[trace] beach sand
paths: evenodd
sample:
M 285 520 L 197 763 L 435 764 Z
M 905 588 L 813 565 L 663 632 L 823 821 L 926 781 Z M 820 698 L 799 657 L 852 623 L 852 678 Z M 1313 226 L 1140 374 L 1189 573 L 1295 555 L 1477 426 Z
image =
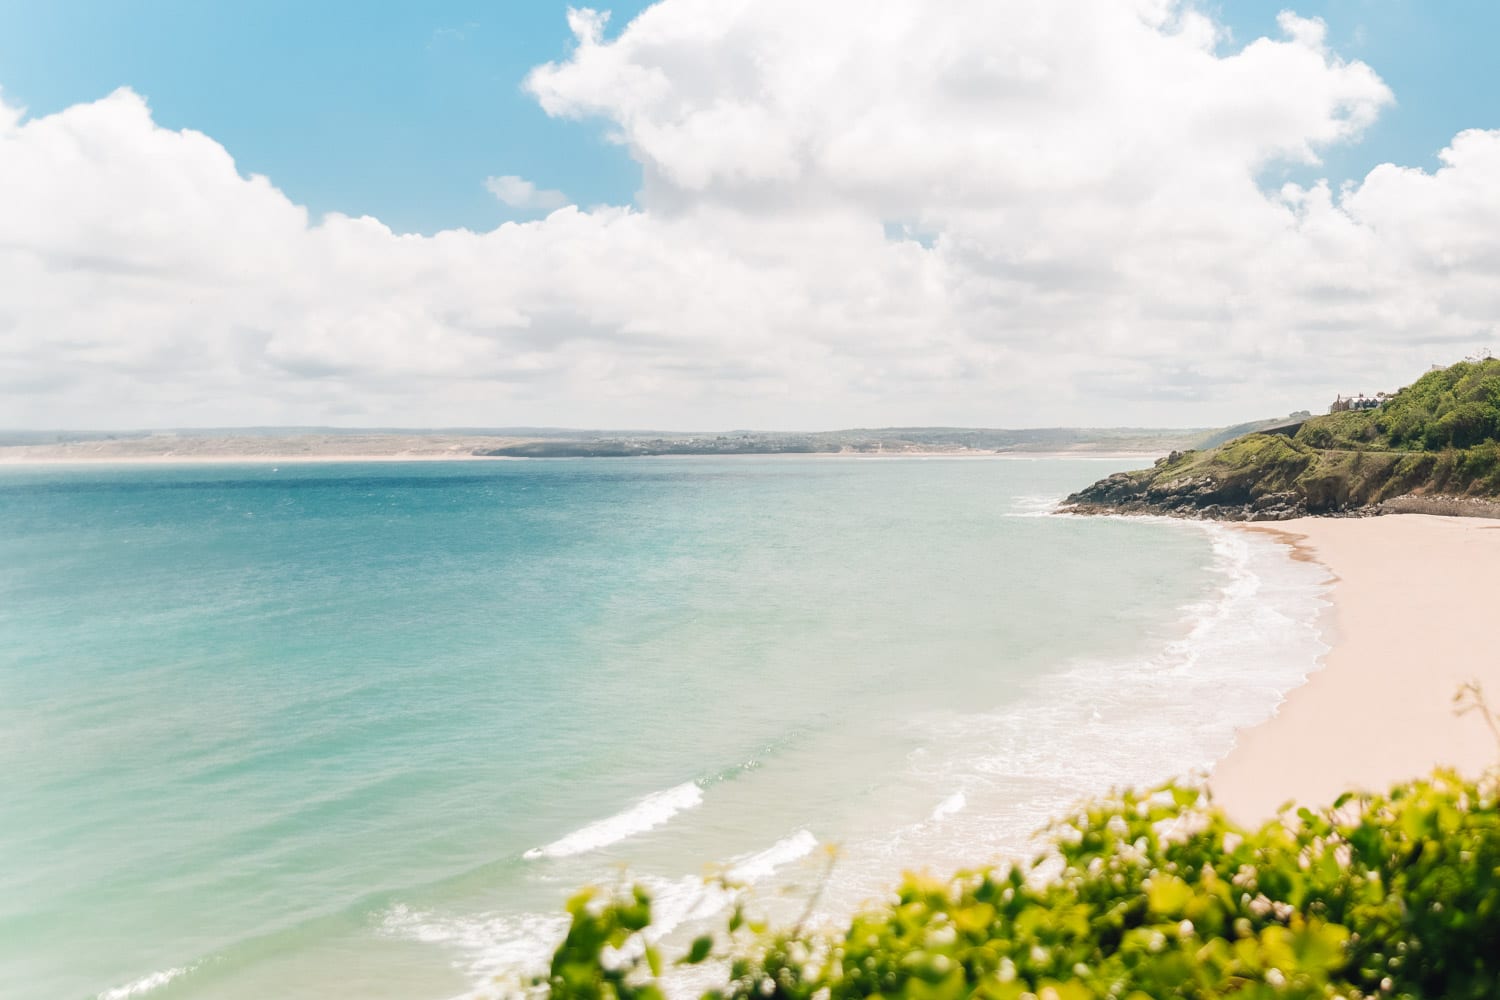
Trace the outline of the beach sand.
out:
M 1464 682 L 1480 681 L 1492 705 L 1500 710 L 1500 526 L 1492 520 L 1405 515 L 1359 519 L 1306 518 L 1247 530 L 1271 532 L 1288 541 L 1296 557 L 1313 559 L 1327 568 L 1334 580 L 1325 621 L 1332 650 L 1306 684 L 1290 693 L 1274 718 L 1238 735 L 1236 748 L 1215 768 L 1210 780 L 1215 800 L 1234 818 L 1250 825 L 1270 817 L 1285 800 L 1311 806 L 1328 804 L 1345 790 L 1385 790 L 1393 783 L 1429 774 L 1437 766 L 1453 766 L 1472 776 L 1500 761 L 1500 746 L 1478 713 L 1456 717 L 1453 697 Z

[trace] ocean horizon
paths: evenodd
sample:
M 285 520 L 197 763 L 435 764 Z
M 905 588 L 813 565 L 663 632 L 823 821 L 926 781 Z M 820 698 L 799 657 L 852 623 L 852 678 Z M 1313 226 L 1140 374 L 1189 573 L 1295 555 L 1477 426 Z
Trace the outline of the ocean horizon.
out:
M 1206 771 L 1318 664 L 1326 574 L 1269 537 L 1204 522 L 1052 516 L 1057 499 L 1099 476 L 1096 459 L 823 459 L 739 457 L 478 462 L 11 467 L 0 477 L 0 798 L 0 993 L 8 996 L 200 998 L 359 996 L 420 1000 L 489 995 L 497 979 L 541 969 L 566 926 L 561 905 L 576 888 L 632 878 L 655 894 L 658 934 L 685 936 L 736 902 L 787 920 L 816 900 L 816 917 L 834 918 L 886 893 L 905 868 L 945 872 L 1022 855 L 1036 829 L 1085 796 Z M 745 888 L 705 885 L 716 874 Z

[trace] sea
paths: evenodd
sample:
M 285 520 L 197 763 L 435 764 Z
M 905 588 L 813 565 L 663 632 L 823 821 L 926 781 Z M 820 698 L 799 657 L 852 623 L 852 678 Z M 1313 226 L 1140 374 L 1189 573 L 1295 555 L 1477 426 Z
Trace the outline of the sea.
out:
M 1327 575 L 1266 535 L 1168 519 L 1076 517 L 1050 513 L 1066 493 L 1139 460 L 793 457 L 318 464 L 13 466 L 0 468 L 0 997 L 58 1000 L 329 998 L 424 1000 L 501 995 L 543 968 L 565 929 L 564 902 L 583 886 L 644 885 L 654 896 L 658 939 L 668 951 L 741 905 L 774 921 L 831 920 L 887 896 L 904 871 L 952 872 L 1031 854 L 1037 829 L 1093 794 L 1203 774 L 1318 665 Z

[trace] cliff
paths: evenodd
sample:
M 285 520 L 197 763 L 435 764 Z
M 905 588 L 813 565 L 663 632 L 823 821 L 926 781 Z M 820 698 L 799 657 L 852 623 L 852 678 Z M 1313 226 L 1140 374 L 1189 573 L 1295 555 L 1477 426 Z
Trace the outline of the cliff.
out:
M 1426 510 L 1493 515 L 1500 510 L 1500 359 L 1461 363 L 1427 374 L 1374 409 L 1334 413 L 1287 426 L 1283 433 L 1250 433 L 1208 450 L 1174 452 L 1149 469 L 1114 474 L 1066 498 L 1064 509 L 1079 513 L 1160 514 L 1230 520 L 1276 520 L 1309 515 L 1355 515 L 1397 510 Z

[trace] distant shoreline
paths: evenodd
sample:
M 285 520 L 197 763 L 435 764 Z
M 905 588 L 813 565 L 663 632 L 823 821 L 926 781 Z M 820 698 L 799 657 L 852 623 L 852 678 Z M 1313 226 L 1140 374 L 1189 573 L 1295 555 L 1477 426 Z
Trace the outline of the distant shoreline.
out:
M 1150 460 L 1158 456 L 1158 452 L 1124 452 L 1085 450 L 1067 451 L 928 451 L 758 452 L 670 454 L 653 455 L 555 456 L 482 455 L 465 452 L 401 454 L 378 453 L 358 454 L 326 454 L 212 453 L 188 455 L 74 454 L 13 454 L 36 446 L 23 446 L 10 449 L 0 448 L 0 468 L 123 465 L 146 466 L 186 465 L 284 465 L 394 463 L 552 461 L 720 458 L 731 459 L 778 458 L 864 460 L 937 459 L 982 460 L 1072 460 L 1133 462 Z
M 860 458 L 1088 457 L 1135 466 L 1201 441 L 1211 432 L 1198 429 L 1108 428 L 1023 428 L 899 427 L 800 432 L 742 430 L 707 432 L 525 428 L 424 430 L 289 428 L 219 428 L 107 432 L 29 431 L 0 432 L 0 463 L 161 462 L 365 462 L 548 458 L 721 457 L 776 456 Z
M 514 461 L 518 459 L 467 454 L 396 455 L 384 454 L 341 454 L 319 455 L 292 454 L 278 455 L 273 454 L 135 455 L 58 456 L 13 456 L 0 452 L 0 467 L 139 465 L 278 465 L 317 464 L 465 462 L 476 461 Z

